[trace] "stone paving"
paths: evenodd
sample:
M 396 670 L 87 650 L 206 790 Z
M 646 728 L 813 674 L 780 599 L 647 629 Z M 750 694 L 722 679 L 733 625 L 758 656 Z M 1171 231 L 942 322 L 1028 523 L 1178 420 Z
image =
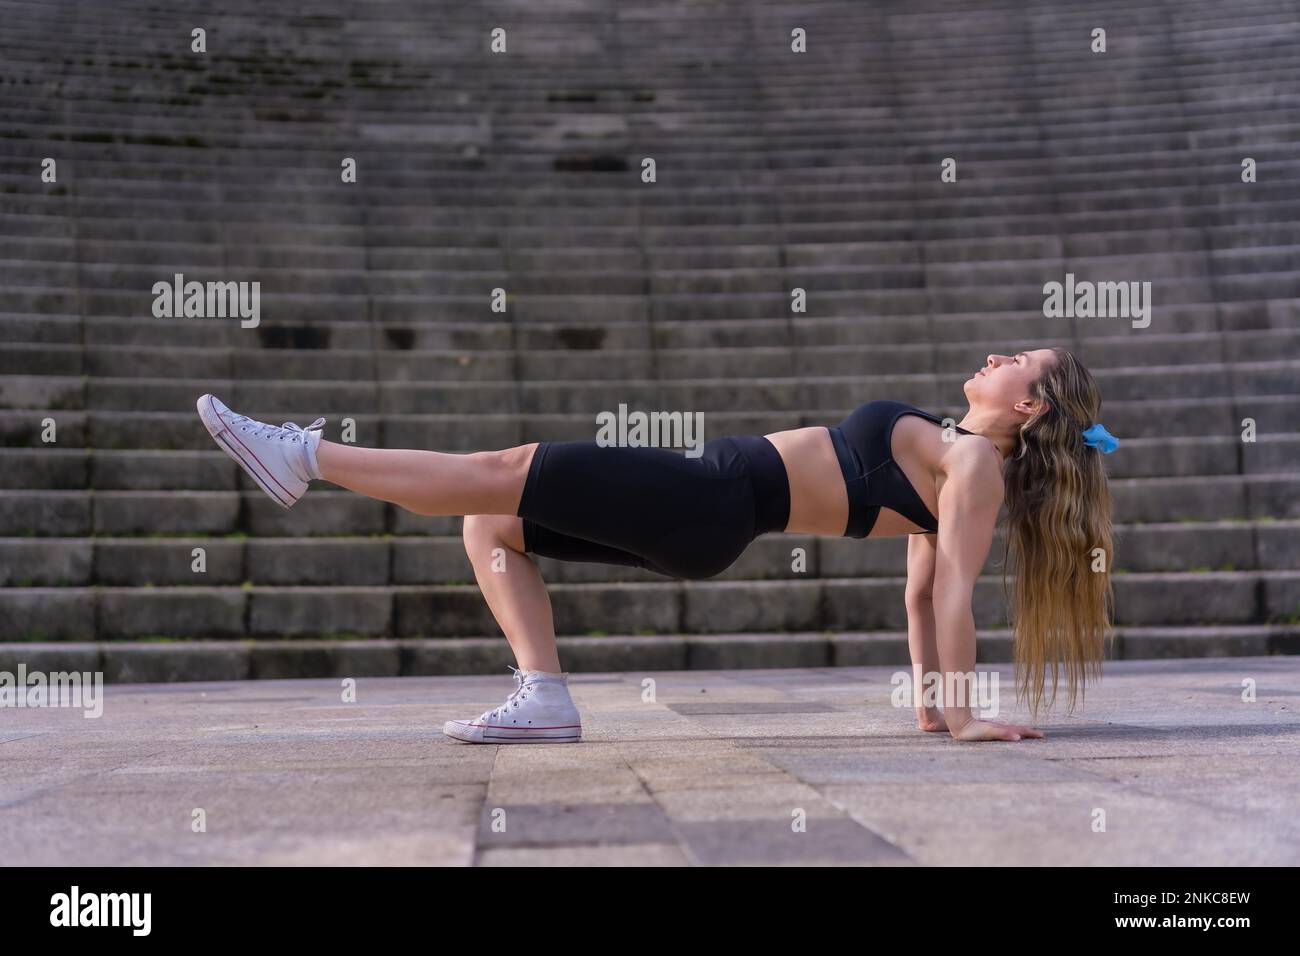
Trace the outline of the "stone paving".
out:
M 383 865 L 1014 865 L 1297 865 L 1300 855 L 1300 671 L 1293 657 L 1111 662 L 1081 711 L 1040 718 L 1043 740 L 972 744 L 918 731 L 911 711 L 890 706 L 892 667 L 575 674 L 570 682 L 585 723 L 582 744 L 487 746 L 458 743 L 440 734 L 444 719 L 471 716 L 504 700 L 514 685 L 506 671 L 499 677 L 360 678 L 351 704 L 338 680 L 293 680 L 106 686 L 101 717 L 89 720 L 73 708 L 0 710 L 0 840 L 8 865 L 372 864 Z M 1010 669 L 999 667 L 1003 696 L 1012 699 Z M 1243 682 L 1253 682 L 1257 700 L 1243 701 Z M 644 679 L 654 678 L 654 700 L 644 699 Z M 1000 720 L 1024 719 L 1004 703 Z

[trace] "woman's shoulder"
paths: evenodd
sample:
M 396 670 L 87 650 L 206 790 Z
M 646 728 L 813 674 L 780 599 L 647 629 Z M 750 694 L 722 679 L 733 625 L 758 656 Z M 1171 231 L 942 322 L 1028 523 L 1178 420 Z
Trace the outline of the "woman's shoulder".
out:
M 972 441 L 956 441 L 944 452 L 940 466 L 947 481 L 952 481 L 968 489 L 976 495 L 995 498 L 1000 505 L 1005 493 L 1005 484 L 1001 457 L 993 444 L 986 439 L 982 442 Z M 970 436 L 977 438 L 984 436 Z

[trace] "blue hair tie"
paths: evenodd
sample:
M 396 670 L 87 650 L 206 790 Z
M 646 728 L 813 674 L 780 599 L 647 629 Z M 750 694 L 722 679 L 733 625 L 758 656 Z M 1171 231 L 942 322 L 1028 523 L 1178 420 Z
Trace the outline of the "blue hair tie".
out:
M 1103 454 L 1113 453 L 1119 445 L 1119 439 L 1109 433 L 1101 423 L 1097 422 L 1082 432 L 1085 443 L 1091 447 L 1099 447 Z

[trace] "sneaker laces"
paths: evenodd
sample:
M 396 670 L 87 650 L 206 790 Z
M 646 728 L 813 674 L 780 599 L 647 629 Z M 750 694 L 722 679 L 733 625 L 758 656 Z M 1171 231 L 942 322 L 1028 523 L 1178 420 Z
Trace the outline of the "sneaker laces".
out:
M 292 442 L 306 441 L 308 432 L 322 430 L 327 420 L 323 417 L 319 418 L 304 429 L 293 422 L 286 422 L 281 425 L 277 426 L 251 419 L 247 416 L 240 415 L 235 417 L 231 422 L 232 426 L 237 426 L 243 431 L 249 431 L 245 424 L 255 426 L 251 431 L 252 437 L 259 438 L 265 436 L 269 438 L 275 436 L 276 431 L 281 432 L 278 437 L 281 441 L 288 437 Z
M 503 715 L 511 709 L 517 706 L 521 700 L 527 699 L 526 690 L 531 689 L 526 683 L 526 676 L 524 671 L 509 664 L 508 668 L 514 672 L 513 676 L 516 682 L 516 689 L 502 705 L 481 715 L 479 721 L 486 721 L 491 717 L 496 717 L 499 713 Z
M 304 429 L 292 422 L 285 422 L 280 426 L 281 430 L 288 433 L 280 437 L 291 437 L 292 441 L 297 442 L 301 440 L 305 443 L 308 437 L 308 433 L 314 431 L 322 431 L 326 421 L 325 417 L 320 417 Z

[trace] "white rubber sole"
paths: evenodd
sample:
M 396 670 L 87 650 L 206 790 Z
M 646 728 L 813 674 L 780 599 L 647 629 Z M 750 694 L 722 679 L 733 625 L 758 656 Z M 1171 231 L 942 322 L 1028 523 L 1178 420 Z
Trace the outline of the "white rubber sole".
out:
M 485 728 L 460 721 L 449 721 L 444 726 L 443 732 L 446 736 L 468 743 L 500 744 L 507 743 L 569 743 L 581 741 L 581 725 L 534 729 L 526 728 L 489 727 Z M 483 735 L 479 737 L 479 731 L 484 731 Z
M 247 473 L 267 495 L 283 508 L 289 509 L 297 500 L 274 476 L 264 465 L 253 450 L 244 444 L 226 424 L 212 403 L 213 396 L 206 394 L 197 399 L 196 408 L 203 423 L 218 446 Z

